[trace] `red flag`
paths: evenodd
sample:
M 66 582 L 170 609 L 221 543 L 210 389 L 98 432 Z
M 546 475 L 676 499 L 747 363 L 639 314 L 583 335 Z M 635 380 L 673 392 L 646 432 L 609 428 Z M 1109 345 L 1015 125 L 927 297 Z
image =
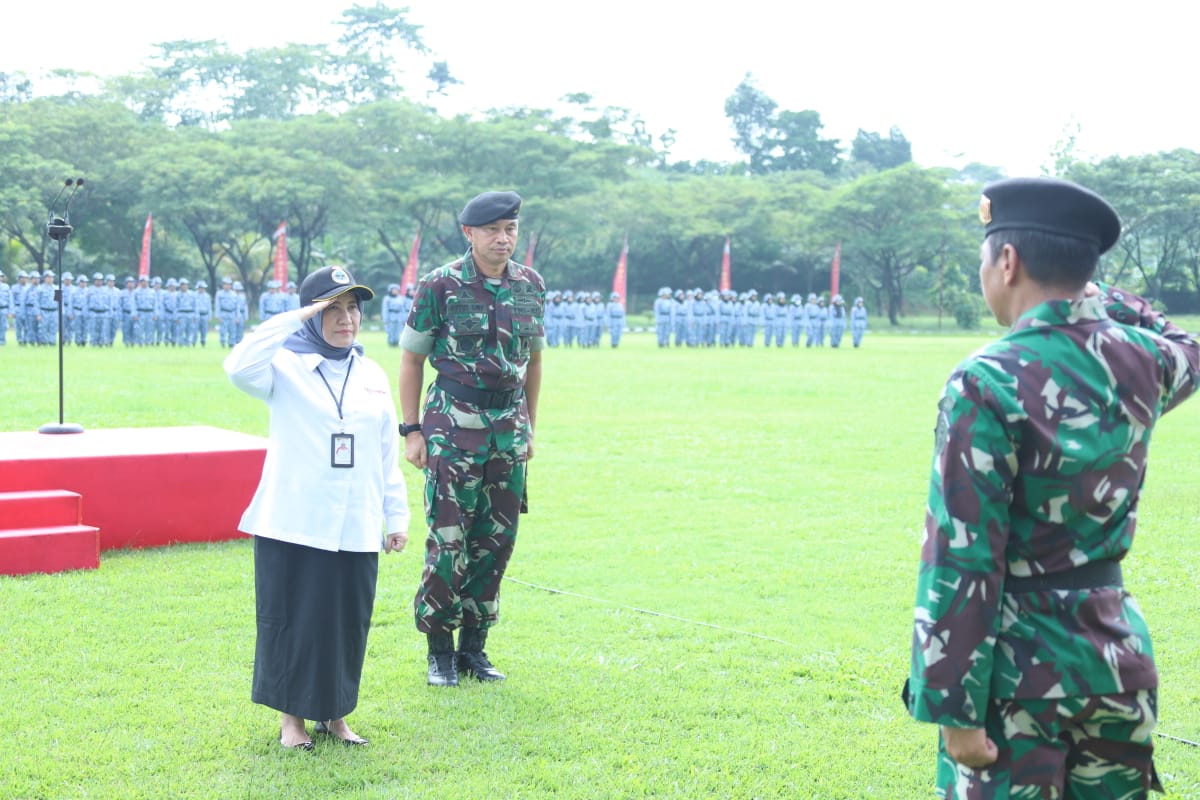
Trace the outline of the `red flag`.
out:
M 418 260 L 418 255 L 421 238 L 420 228 L 418 227 L 402 277 L 402 292 L 406 292 L 410 286 L 414 288 L 417 280 Z
M 723 292 L 731 289 L 730 239 L 727 235 L 724 245 L 719 285 L 718 289 Z
M 529 267 L 533 266 L 534 253 L 537 239 L 536 233 L 530 235 L 530 238 L 525 258 L 524 264 Z
M 287 228 L 286 220 L 283 220 L 273 233 L 272 238 L 276 243 L 274 262 L 274 279 L 282 286 L 286 286 L 288 271 L 288 258 L 286 238 Z
M 626 305 L 627 268 L 628 238 L 626 233 L 624 238 L 622 248 L 617 265 L 613 280 L 613 286 L 612 291 L 618 295 L 622 305 Z
M 831 267 L 831 297 L 838 294 L 839 290 L 840 254 L 840 242 L 836 245 Z
M 149 278 L 150 270 L 151 246 L 152 224 L 152 214 L 148 214 L 143 233 L 140 258 L 139 260 L 138 275 L 139 278 Z

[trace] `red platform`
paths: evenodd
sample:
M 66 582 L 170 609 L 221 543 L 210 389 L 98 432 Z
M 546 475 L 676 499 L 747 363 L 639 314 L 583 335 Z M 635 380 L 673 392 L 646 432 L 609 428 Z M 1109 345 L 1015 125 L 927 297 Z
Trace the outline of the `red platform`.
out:
M 81 434 L 0 433 L 0 491 L 68 490 L 82 496 L 82 524 L 99 528 L 100 549 L 161 546 L 175 543 L 229 540 L 243 536 L 236 527 L 257 486 L 266 452 L 267 439 L 208 426 L 84 430 Z M 0 519 L 0 529 L 15 527 Z
M 100 555 L 98 528 L 82 524 L 82 497 L 77 493 L 61 490 L 46 491 L 0 492 L 0 574 L 17 575 L 32 573 L 53 573 L 67 570 L 94 569 L 99 566 Z

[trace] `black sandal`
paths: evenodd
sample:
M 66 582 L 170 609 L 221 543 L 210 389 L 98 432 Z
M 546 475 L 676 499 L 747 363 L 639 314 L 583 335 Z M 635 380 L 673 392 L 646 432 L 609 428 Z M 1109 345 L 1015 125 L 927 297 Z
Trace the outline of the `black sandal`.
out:
M 333 733 L 329 728 L 326 722 L 322 721 L 317 721 L 315 728 L 315 733 L 329 736 L 348 746 L 367 746 L 370 740 L 360 737 L 356 737 L 352 739 L 344 738 Z

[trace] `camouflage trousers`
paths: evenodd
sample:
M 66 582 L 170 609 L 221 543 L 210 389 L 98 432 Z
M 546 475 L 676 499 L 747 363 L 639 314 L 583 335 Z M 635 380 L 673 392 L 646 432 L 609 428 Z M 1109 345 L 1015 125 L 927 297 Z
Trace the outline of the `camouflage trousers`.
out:
M 433 435 L 428 438 L 429 453 L 425 487 L 425 508 L 428 530 L 424 570 L 414 602 L 416 626 L 423 633 L 440 633 L 463 627 L 487 629 L 498 621 L 500 584 L 514 547 L 526 481 L 525 444 L 515 431 L 500 432 L 477 429 L 464 434 L 474 445 L 467 451 L 451 444 L 452 437 Z M 427 408 L 425 425 L 436 424 L 440 415 Z
M 1137 800 L 1148 797 L 1149 790 L 1162 791 L 1152 764 L 1152 731 L 1157 721 L 1155 689 L 1113 695 L 1054 699 L 993 699 L 986 723 L 987 733 L 999 749 L 999 761 L 984 769 L 971 769 L 953 762 L 939 741 L 937 793 L 948 800 Z

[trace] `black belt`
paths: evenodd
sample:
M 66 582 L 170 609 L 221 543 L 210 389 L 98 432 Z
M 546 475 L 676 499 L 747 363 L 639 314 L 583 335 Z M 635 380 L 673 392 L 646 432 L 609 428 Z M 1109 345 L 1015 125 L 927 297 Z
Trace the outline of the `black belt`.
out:
M 492 409 L 502 409 L 510 407 L 523 396 L 523 389 L 519 388 L 506 391 L 494 391 L 476 388 L 439 376 L 435 382 L 438 387 L 447 394 L 454 398 L 474 405 L 481 408 Z
M 1123 587 L 1122 569 L 1119 562 L 1112 560 L 1098 560 L 1068 570 L 1025 577 L 1008 575 L 1005 580 L 1004 591 L 1010 593 L 1023 593 L 1052 590 L 1079 590 L 1103 587 Z

